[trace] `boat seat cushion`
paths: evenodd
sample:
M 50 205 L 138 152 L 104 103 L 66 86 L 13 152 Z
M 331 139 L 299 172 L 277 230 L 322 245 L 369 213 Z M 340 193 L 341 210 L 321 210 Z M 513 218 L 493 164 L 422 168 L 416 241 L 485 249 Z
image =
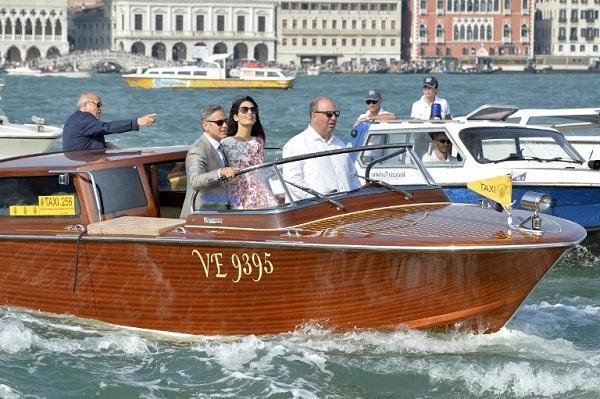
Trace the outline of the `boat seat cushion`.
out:
M 152 236 L 158 236 L 177 227 L 185 224 L 185 219 L 174 219 L 133 216 L 125 216 L 90 224 L 87 227 L 88 235 L 119 235 Z

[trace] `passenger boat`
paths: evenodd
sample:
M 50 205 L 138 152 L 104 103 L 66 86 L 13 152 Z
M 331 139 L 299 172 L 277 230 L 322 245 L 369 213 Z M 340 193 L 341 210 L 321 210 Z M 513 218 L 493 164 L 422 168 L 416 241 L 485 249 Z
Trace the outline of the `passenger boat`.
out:
M 46 77 L 82 78 L 88 78 L 92 76 L 92 73 L 88 71 L 52 69 L 46 69 L 32 68 L 25 66 L 10 68 L 5 71 L 10 75 L 23 76 Z
M 552 127 L 562 133 L 565 137 L 582 156 L 587 160 L 600 160 L 600 107 L 594 108 L 574 108 L 552 109 L 519 109 L 517 112 L 510 116 L 509 121 L 525 125 L 540 125 Z
M 437 132 L 443 132 L 452 144 L 453 162 L 427 162 L 425 166 L 436 182 L 442 186 L 452 201 L 466 203 L 478 203 L 484 198 L 466 187 L 470 180 L 483 179 L 493 176 L 511 174 L 514 192 L 518 198 L 529 189 L 547 193 L 554 199 L 548 213 L 577 222 L 591 231 L 600 229 L 600 171 L 591 169 L 589 164 L 557 130 L 548 127 L 519 125 L 505 122 L 518 108 L 509 106 L 483 106 L 466 116 L 447 121 L 402 120 L 360 126 L 352 132 L 351 143 L 356 146 L 399 142 L 413 145 L 420 158 L 433 150 L 432 136 Z M 395 160 L 391 159 L 379 165 L 371 174 L 392 184 L 401 184 L 407 180 L 404 174 L 398 172 Z M 371 154 L 364 154 L 356 159 L 357 170 L 364 171 L 370 159 Z
M 99 320 L 123 326 L 191 334 L 259 334 L 287 332 L 312 323 L 331 330 L 425 328 L 494 332 L 506 323 L 548 271 L 573 246 L 585 238 L 586 231 L 575 223 L 539 213 L 547 199 L 526 200 L 534 212 L 515 211 L 509 219 L 499 212 L 473 205 L 452 204 L 420 163 L 414 151 L 405 144 L 342 149 L 282 159 L 244 169 L 239 174 L 260 173 L 279 198 L 279 204 L 268 209 L 192 209 L 186 219 L 178 219 L 185 195 L 182 172 L 188 146 L 43 154 L 0 161 L 0 306 L 20 307 Z M 405 159 L 406 173 L 413 176 L 413 183 L 396 187 L 374 180 L 354 191 L 324 194 L 298 186 L 292 187 L 310 192 L 309 198 L 294 200 L 281 169 L 293 162 L 331 162 L 323 157 L 342 157 L 354 151 L 385 151 Z M 372 160 L 369 166 L 376 166 L 381 160 Z
M 203 60 L 202 64 L 189 66 L 163 67 L 140 69 L 133 74 L 122 75 L 130 87 L 151 88 L 226 88 L 249 89 L 256 88 L 279 89 L 289 89 L 293 87 L 295 77 L 289 75 L 278 67 L 243 67 L 239 69 L 239 77 L 226 77 L 225 61 L 231 54 L 215 54 Z
M 12 123 L 0 107 L 0 159 L 28 154 L 38 153 L 47 151 L 55 140 L 62 136 L 62 128 L 46 125 L 43 117 L 32 116 L 33 124 L 24 124 Z

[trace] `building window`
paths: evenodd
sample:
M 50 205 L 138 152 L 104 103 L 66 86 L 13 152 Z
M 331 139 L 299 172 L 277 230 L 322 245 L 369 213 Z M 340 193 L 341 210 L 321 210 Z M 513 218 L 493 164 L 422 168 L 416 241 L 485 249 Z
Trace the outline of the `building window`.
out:
M 317 46 L 317 40 L 316 38 L 312 38 L 312 46 L 315 47 Z
M 327 29 L 328 24 L 327 21 L 328 20 L 322 20 L 322 29 Z
M 504 7 L 505 11 L 510 10 L 511 8 L 511 0 L 504 0 Z
M 318 20 L 314 19 L 312 21 L 312 29 L 317 29 L 317 21 Z
M 137 30 L 142 30 L 143 28 L 143 15 L 141 14 L 135 14 L 134 19 L 134 29 Z
M 444 32 L 442 25 L 438 24 L 436 28 L 436 38 L 439 40 L 443 40 Z
M 266 20 L 265 16 L 259 16 L 258 19 L 258 32 L 265 32 L 266 30 Z
M 391 47 L 395 47 L 396 45 L 396 41 L 395 39 L 391 39 L 390 41 L 390 45 Z
M 374 47 L 376 46 L 376 40 L 377 39 L 373 38 L 371 40 L 371 46 Z
M 503 34 L 504 39 L 510 39 L 510 29 L 509 25 L 504 25 Z
M 396 29 L 396 22 L 397 21 L 393 20 L 391 22 L 391 29 L 394 30 Z
M 282 41 L 282 45 L 285 46 L 287 45 L 287 38 L 283 38 Z
M 386 29 L 386 22 L 387 21 L 383 20 L 381 22 L 381 29 L 384 30 Z
M 204 31 L 204 15 L 196 15 L 196 31 Z
M 175 18 L 175 25 L 176 31 L 180 31 L 179 32 L 183 31 L 183 15 L 176 15 Z
M 245 30 L 245 16 L 243 15 L 238 15 L 237 18 L 237 31 L 240 32 L 244 32 Z
M 367 22 L 366 20 L 362 20 L 361 23 L 361 28 L 364 30 L 368 29 L 367 28 Z
M 322 46 L 327 46 L 327 39 L 323 38 L 322 41 Z
M 162 31 L 163 29 L 163 15 L 162 15 L 158 14 L 160 15 L 155 15 L 155 30 L 158 31 Z
M 343 47 L 345 47 L 347 44 L 347 39 L 343 38 L 345 39 L 342 39 L 342 43 L 341 41 Z
M 371 28 L 374 30 L 376 29 L 376 20 L 372 20 Z
M 333 38 L 332 41 L 332 46 L 337 46 L 337 39 Z
M 308 20 L 304 19 L 302 21 L 302 29 L 307 29 L 307 21 Z
M 444 9 L 444 5 L 443 0 L 437 0 L 437 10 L 442 11 Z
M 355 47 L 357 43 L 356 39 L 353 38 L 351 42 L 352 42 L 352 46 Z
M 282 29 L 287 29 L 287 19 L 283 19 L 282 22 Z
M 420 7 L 421 11 L 426 11 L 427 9 L 427 1 L 425 0 L 420 0 Z
M 302 46 L 306 46 L 307 44 L 307 38 L 302 38 Z
M 421 24 L 419 30 L 419 38 L 424 41 L 425 40 L 427 39 L 427 29 L 425 25 L 423 24 Z
M 332 29 L 337 29 L 337 20 L 333 20 L 332 23 Z
M 217 31 L 224 31 L 225 29 L 225 16 L 223 15 L 217 15 Z
M 529 34 L 528 26 L 525 24 L 524 23 L 521 27 L 521 38 L 525 39 L 528 38 L 528 32 Z

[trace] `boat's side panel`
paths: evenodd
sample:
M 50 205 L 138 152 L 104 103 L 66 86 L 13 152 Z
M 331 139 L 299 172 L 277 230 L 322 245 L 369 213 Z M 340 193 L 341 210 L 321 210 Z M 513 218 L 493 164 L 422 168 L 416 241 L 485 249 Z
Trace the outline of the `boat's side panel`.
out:
M 206 89 L 217 88 L 239 88 L 246 89 L 259 88 L 282 89 L 288 89 L 293 87 L 293 80 L 253 80 L 231 79 L 197 79 L 173 78 L 162 78 L 140 77 L 127 76 L 125 78 L 130 87 L 151 88 L 202 88 Z
M 545 212 L 577 223 L 589 230 L 600 229 L 600 187 L 554 187 L 550 186 L 528 187 L 513 185 L 512 199 L 518 200 L 512 205 L 516 209 L 523 209 L 520 204 L 519 200 L 526 191 L 535 191 L 545 193 L 551 196 L 552 200 L 551 208 Z M 461 203 L 480 203 L 483 198 L 482 196 L 463 186 L 446 186 L 444 189 L 452 202 Z
M 0 241 L 0 305 L 18 306 L 97 319 L 121 325 L 198 334 L 257 334 L 289 331 L 304 323 L 313 322 L 335 329 L 370 328 L 394 328 L 404 325 L 415 328 L 450 327 L 461 324 L 466 328 L 494 331 L 502 327 L 565 249 L 559 248 L 520 251 L 472 252 L 467 251 L 420 253 L 376 252 L 333 249 L 266 248 L 211 247 L 186 243 L 148 243 L 123 240 L 97 241 L 89 238 L 81 242 L 78 265 L 75 241 Z

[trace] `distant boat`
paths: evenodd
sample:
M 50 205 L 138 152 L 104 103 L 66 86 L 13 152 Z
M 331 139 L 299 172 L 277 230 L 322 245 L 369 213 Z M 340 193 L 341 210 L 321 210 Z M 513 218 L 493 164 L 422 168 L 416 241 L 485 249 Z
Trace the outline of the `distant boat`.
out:
M 17 76 L 54 77 L 77 78 L 86 78 L 91 77 L 91 72 L 86 71 L 72 70 L 64 70 L 60 69 L 52 70 L 33 68 L 26 66 L 20 66 L 18 67 L 6 69 L 6 74 Z
M 293 87 L 295 76 L 289 75 L 280 68 L 274 67 L 250 67 L 244 66 L 239 69 L 239 76 L 236 70 L 230 70 L 230 77 L 226 77 L 225 61 L 231 54 L 215 54 L 206 58 L 201 65 L 149 68 L 144 70 L 140 69 L 136 73 L 122 75 L 130 87 L 151 88 L 241 88 L 245 89 L 254 88 L 288 89 Z
M 309 76 L 316 76 L 320 75 L 320 66 L 316 65 L 312 65 L 312 66 L 307 67 L 307 72 L 305 73 Z

